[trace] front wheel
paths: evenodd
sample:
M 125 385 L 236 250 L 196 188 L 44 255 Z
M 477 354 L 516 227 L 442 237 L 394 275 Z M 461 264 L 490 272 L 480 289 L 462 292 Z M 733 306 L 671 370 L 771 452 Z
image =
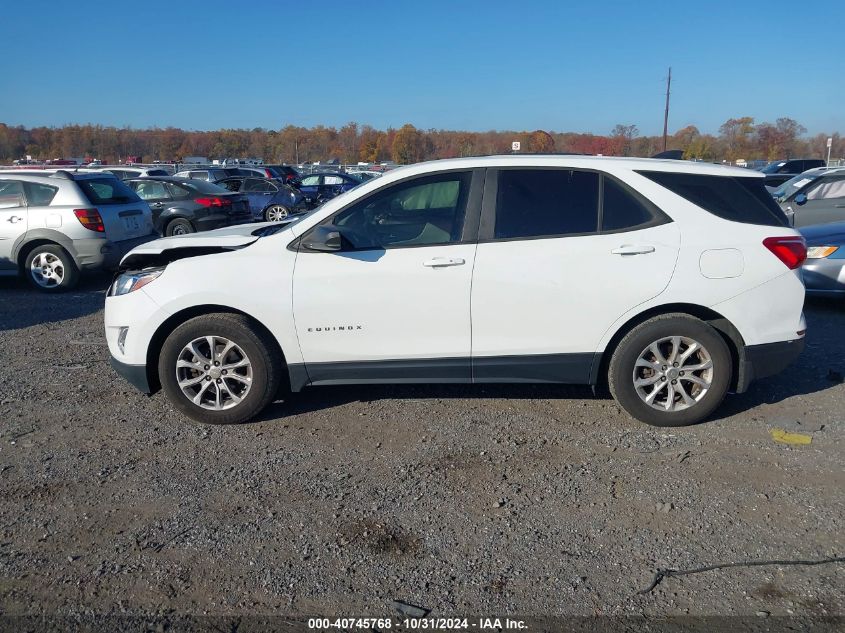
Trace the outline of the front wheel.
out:
M 610 390 L 617 402 L 634 418 L 655 426 L 683 426 L 697 423 L 707 418 L 722 402 L 731 382 L 733 368 L 730 350 L 720 334 L 708 324 L 691 316 L 680 314 L 669 314 L 655 317 L 637 326 L 621 340 L 610 361 L 608 376 Z
M 272 205 L 265 210 L 265 220 L 269 222 L 278 222 L 287 218 L 290 213 L 288 208 L 282 205 Z
M 193 318 L 176 328 L 165 341 L 160 354 L 158 366 L 160 382 L 169 400 L 185 415 L 197 421 L 215 424 L 233 424 L 249 420 L 269 404 L 278 391 L 281 379 L 282 361 L 269 335 L 241 315 L 218 313 Z

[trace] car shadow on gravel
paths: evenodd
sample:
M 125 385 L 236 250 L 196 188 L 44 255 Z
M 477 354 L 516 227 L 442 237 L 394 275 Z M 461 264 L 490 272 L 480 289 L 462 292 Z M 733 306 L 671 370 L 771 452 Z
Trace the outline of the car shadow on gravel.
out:
M 476 399 L 531 400 L 553 399 L 592 400 L 604 400 L 608 398 L 600 390 L 594 395 L 592 388 L 584 385 L 506 384 L 461 385 L 447 384 L 380 385 L 366 385 L 309 387 L 281 402 L 276 402 L 262 412 L 255 422 L 269 421 L 294 415 L 310 413 L 356 402 L 368 403 L 384 400 L 462 400 Z
M 22 278 L 0 278 L 0 332 L 18 330 L 37 325 L 64 321 L 89 315 L 95 313 L 103 308 L 106 291 L 112 279 L 110 274 L 101 272 L 82 276 L 78 287 L 71 291 L 54 294 L 44 293 L 33 288 Z
M 806 349 L 796 361 L 780 374 L 753 383 L 746 393 L 729 395 L 719 409 L 705 423 L 728 418 L 764 404 L 774 404 L 793 397 L 811 394 L 833 388 L 839 384 L 845 371 L 845 338 L 841 334 L 845 329 L 845 303 L 836 301 L 810 299 L 805 307 L 808 329 Z M 533 384 L 421 385 L 370 385 L 309 387 L 285 401 L 273 404 L 262 413 L 256 421 L 265 421 L 323 410 L 355 402 L 373 402 L 381 400 L 444 399 L 502 399 L 506 400 L 561 399 L 611 401 L 608 388 L 600 386 L 594 391 L 591 387 L 580 385 Z

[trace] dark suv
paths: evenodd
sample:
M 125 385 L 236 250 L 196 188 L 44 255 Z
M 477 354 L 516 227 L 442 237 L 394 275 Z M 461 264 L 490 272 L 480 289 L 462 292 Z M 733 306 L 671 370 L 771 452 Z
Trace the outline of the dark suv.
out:
M 825 166 L 825 161 L 820 159 L 789 159 L 785 160 L 773 161 L 759 170 L 766 175 L 765 185 L 768 187 L 777 187 L 793 177 L 810 169 Z
M 252 222 L 248 199 L 245 195 L 230 192 L 224 188 L 206 181 L 169 177 L 149 177 L 129 180 L 125 183 L 134 190 L 140 198 L 148 203 L 152 211 L 152 218 L 155 229 L 163 236 L 181 235 L 201 231 L 205 231 L 235 224 Z

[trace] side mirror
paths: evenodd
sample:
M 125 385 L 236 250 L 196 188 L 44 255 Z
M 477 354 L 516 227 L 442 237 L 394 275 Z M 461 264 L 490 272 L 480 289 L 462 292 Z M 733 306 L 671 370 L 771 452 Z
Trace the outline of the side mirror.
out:
M 316 227 L 306 235 L 302 242 L 302 247 L 308 250 L 323 252 L 334 252 L 342 250 L 342 240 L 340 232 L 337 227 L 330 225 L 325 225 Z
M 802 193 L 800 193 L 795 197 L 794 201 L 796 205 L 801 206 L 805 204 L 808 200 L 806 195 Z

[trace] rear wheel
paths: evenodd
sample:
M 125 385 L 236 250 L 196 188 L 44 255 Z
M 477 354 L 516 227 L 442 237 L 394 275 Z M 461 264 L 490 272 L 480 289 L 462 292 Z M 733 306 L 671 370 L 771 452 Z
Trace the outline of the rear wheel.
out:
M 188 220 L 181 218 L 177 218 L 168 223 L 165 230 L 165 235 L 168 236 L 185 235 L 196 232 L 193 226 Z
M 27 255 L 24 262 L 24 271 L 29 282 L 37 289 L 46 292 L 59 292 L 73 288 L 77 285 L 79 277 L 79 271 L 71 255 L 63 248 L 57 244 L 45 244 L 34 247 Z
M 707 418 L 722 402 L 730 384 L 733 370 L 730 351 L 719 333 L 705 322 L 685 314 L 669 314 L 653 318 L 637 326 L 621 340 L 611 359 L 608 378 L 611 392 L 619 404 L 634 418 L 655 426 L 683 426 L 697 423 Z
M 272 205 L 265 210 L 265 220 L 269 222 L 278 222 L 288 217 L 289 213 L 289 209 L 282 205 Z
M 221 313 L 196 317 L 177 327 L 164 342 L 158 362 L 159 379 L 168 398 L 183 414 L 197 421 L 218 424 L 231 424 L 243 422 L 255 416 L 274 398 L 279 388 L 283 367 L 282 361 L 271 338 L 243 316 Z

